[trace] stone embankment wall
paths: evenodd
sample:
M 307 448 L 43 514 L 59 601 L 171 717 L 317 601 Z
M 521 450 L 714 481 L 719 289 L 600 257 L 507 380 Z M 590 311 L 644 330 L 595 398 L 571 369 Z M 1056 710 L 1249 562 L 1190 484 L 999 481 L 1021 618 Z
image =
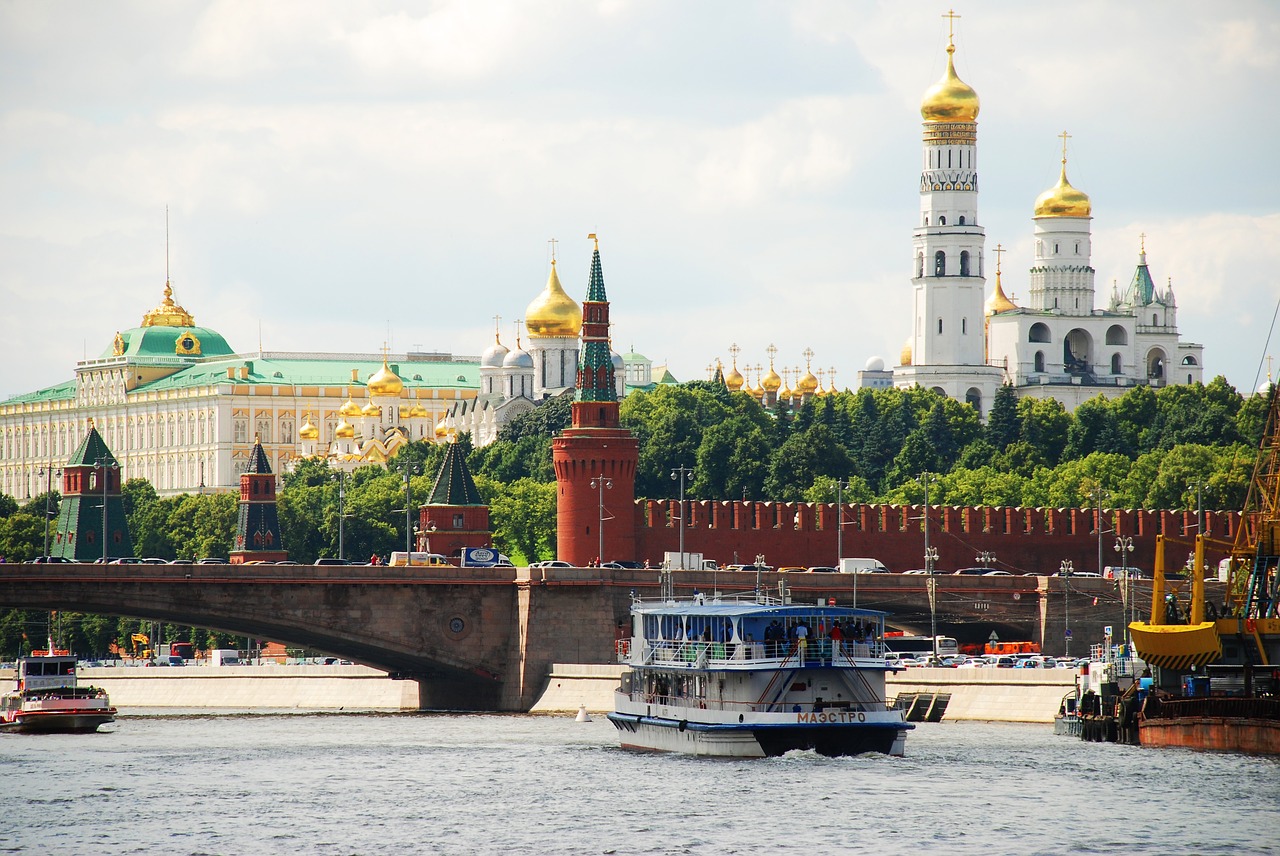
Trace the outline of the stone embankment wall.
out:
M 191 666 L 179 668 L 80 668 L 79 683 L 105 688 L 113 704 L 127 714 L 129 708 L 294 709 L 315 710 L 417 710 L 419 705 L 418 685 L 415 681 L 391 680 L 384 671 L 356 665 L 308 666 L 240 666 L 225 667 Z

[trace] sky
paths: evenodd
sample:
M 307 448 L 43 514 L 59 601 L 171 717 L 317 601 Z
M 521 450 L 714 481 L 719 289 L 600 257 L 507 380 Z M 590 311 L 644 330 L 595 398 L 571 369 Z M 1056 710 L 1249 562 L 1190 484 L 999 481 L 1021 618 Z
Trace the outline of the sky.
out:
M 76 361 L 97 356 L 163 298 L 166 206 L 174 299 L 238 350 L 377 352 L 381 347 L 477 355 L 492 341 L 497 314 L 504 343 L 546 281 L 553 237 L 564 288 L 579 302 L 585 297 L 593 231 L 599 238 L 617 351 L 637 350 L 689 381 L 738 344 L 740 366 L 768 362 L 767 346 L 778 347 L 776 366 L 835 367 L 841 389 L 876 355 L 893 365 L 911 328 L 912 229 L 918 216 L 922 93 L 944 74 L 947 2 L 574 0 L 434 2 L 51 2 L 0 2 L 0 399 L 71 379 Z M 1269 2 L 989 2 L 954 5 L 957 74 L 979 93 L 978 164 L 989 273 L 1002 243 L 1005 290 L 1019 303 L 1028 292 L 1034 198 L 1056 182 L 1065 129 L 1070 182 L 1090 195 L 1098 306 L 1132 278 L 1143 233 L 1152 276 L 1162 286 L 1172 279 L 1182 339 L 1205 344 L 1206 378 L 1221 374 L 1244 393 L 1254 387 L 1265 352 L 1280 356 L 1279 333 L 1267 341 L 1280 290 L 1280 217 L 1274 159 L 1280 132 L 1280 5 Z

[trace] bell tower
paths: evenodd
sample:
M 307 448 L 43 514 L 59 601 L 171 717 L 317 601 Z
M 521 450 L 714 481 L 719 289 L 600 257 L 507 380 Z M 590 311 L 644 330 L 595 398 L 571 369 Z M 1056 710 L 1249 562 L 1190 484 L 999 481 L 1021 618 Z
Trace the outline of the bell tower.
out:
M 557 483 L 557 531 L 559 559 L 579 567 L 587 565 L 594 557 L 602 562 L 635 559 L 634 485 L 638 461 L 638 441 L 628 430 L 620 428 L 618 396 L 609 338 L 609 310 L 596 235 L 588 235 L 594 242 L 587 298 L 582 306 L 581 346 L 571 426 L 553 441 L 553 458 Z

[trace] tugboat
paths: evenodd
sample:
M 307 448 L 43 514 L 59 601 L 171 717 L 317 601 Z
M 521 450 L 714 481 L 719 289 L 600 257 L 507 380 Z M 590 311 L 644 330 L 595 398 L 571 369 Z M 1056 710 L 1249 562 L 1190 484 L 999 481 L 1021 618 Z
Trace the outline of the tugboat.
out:
M 101 688 L 79 686 L 76 671 L 76 658 L 71 656 L 32 656 L 19 658 L 17 665 L 16 688 L 0 697 L 0 731 L 36 733 L 86 733 L 96 731 L 100 725 L 114 721 L 116 709 L 111 706 L 107 693 Z
M 1196 537 L 1189 607 L 1182 610 L 1175 591 L 1166 595 L 1164 554 L 1165 536 L 1158 536 L 1150 620 L 1129 625 L 1140 658 L 1157 668 L 1138 717 L 1140 744 L 1280 755 L 1280 486 L 1280 387 L 1272 385 L 1269 411 L 1250 487 L 1234 542 L 1215 542 L 1199 533 Z M 1220 608 L 1206 601 L 1204 587 L 1204 546 L 1207 541 L 1230 549 L 1228 602 Z
M 630 666 L 615 694 L 615 709 L 608 716 L 620 734 L 622 748 L 722 757 L 772 757 L 794 750 L 811 750 L 830 757 L 874 752 L 903 756 L 907 731 L 913 728 L 900 710 L 893 710 L 885 703 L 885 673 L 899 670 L 884 660 L 884 612 L 822 605 L 797 605 L 757 592 L 751 594 L 709 598 L 696 594 L 691 599 L 632 600 L 632 637 L 618 641 L 618 660 Z

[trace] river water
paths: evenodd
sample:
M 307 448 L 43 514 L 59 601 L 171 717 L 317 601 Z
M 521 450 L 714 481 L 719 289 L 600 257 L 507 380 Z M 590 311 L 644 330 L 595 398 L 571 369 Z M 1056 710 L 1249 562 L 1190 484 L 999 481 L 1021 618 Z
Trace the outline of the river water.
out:
M 907 757 L 824 758 L 807 752 L 766 760 L 715 760 L 632 753 L 618 749 L 614 729 L 602 715 L 583 725 L 569 717 L 340 714 L 128 715 L 94 735 L 0 735 L 0 853 L 109 854 L 221 854 L 580 853 L 584 854 L 917 853 L 995 854 L 1280 853 L 1280 760 L 1094 744 L 1054 736 L 1049 726 L 962 723 L 921 725 L 908 737 Z

